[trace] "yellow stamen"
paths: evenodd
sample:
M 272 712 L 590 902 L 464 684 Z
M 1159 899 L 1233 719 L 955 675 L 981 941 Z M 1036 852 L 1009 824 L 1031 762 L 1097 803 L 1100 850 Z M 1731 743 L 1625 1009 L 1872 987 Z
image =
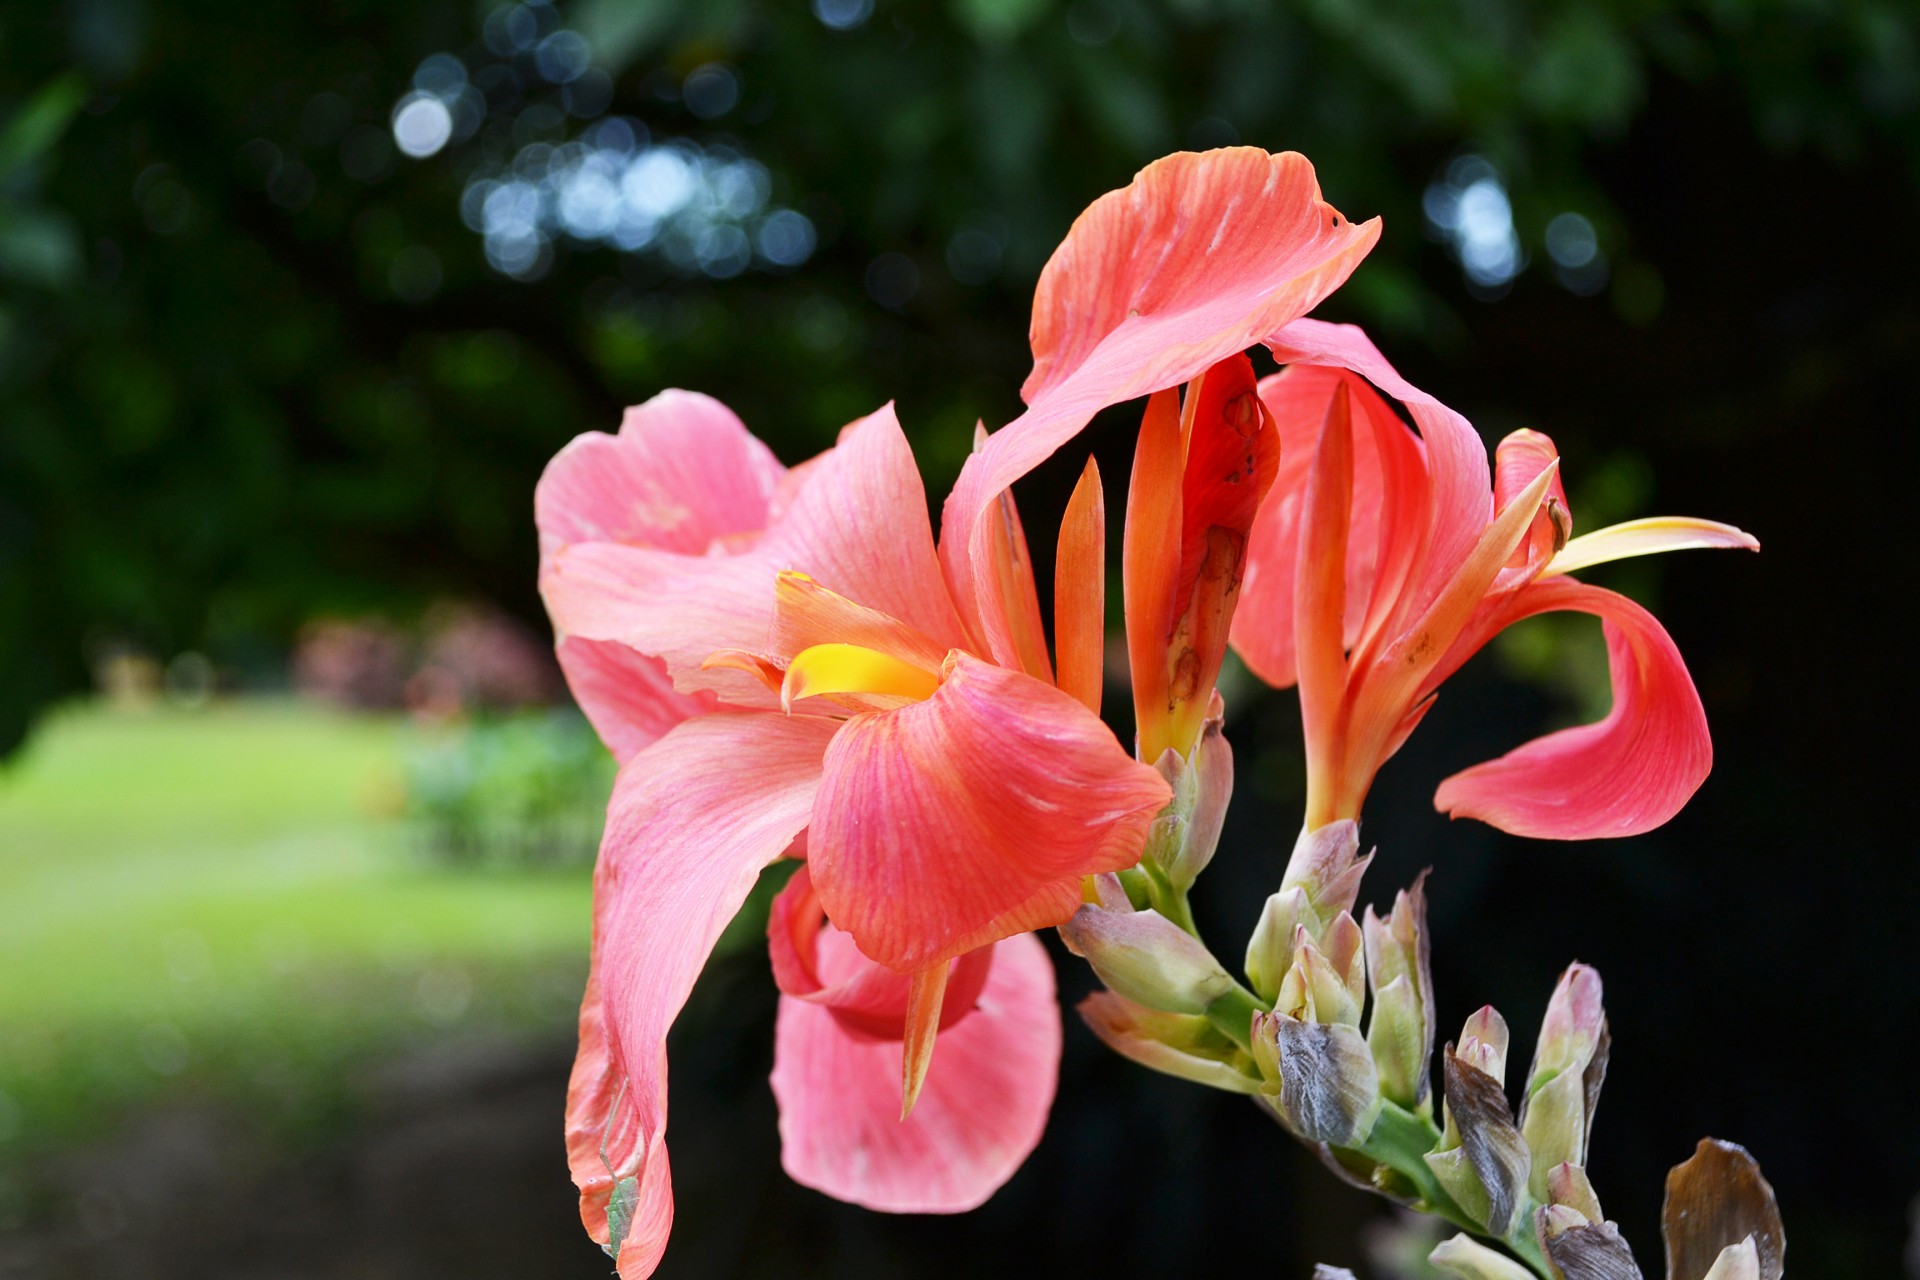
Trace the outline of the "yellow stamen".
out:
M 883 652 L 851 644 L 831 643 L 811 646 L 794 657 L 787 669 L 781 691 L 783 707 L 791 712 L 792 702 L 807 696 L 841 694 L 866 694 L 898 697 L 918 701 L 931 697 L 939 685 L 940 675 Z

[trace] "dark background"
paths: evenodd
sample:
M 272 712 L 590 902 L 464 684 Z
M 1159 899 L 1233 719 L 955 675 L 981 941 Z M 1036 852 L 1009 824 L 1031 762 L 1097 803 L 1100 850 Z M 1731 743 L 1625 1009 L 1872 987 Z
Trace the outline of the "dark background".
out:
M 1015 414 L 1033 280 L 1078 209 L 1166 150 L 1238 142 L 1308 153 L 1329 199 L 1351 218 L 1385 217 L 1381 246 L 1320 315 L 1364 322 L 1406 375 L 1466 413 L 1490 440 L 1526 424 L 1560 444 L 1578 530 L 1643 513 L 1709 515 L 1757 533 L 1762 556 L 1693 553 L 1591 574 L 1653 605 L 1688 658 L 1715 730 L 1716 772 L 1675 822 L 1639 839 L 1554 847 L 1436 818 L 1428 800 L 1439 778 L 1593 708 L 1594 636 L 1550 627 L 1470 665 L 1380 782 L 1368 811 L 1375 901 L 1430 864 L 1442 1036 L 1483 1001 L 1503 1009 L 1524 1048 L 1557 972 L 1575 957 L 1606 975 L 1615 1049 L 1590 1169 L 1605 1204 L 1655 1271 L 1660 1178 L 1705 1133 L 1747 1144 L 1780 1191 L 1797 1275 L 1895 1275 L 1920 1174 L 1911 1080 L 1916 1024 L 1912 849 L 1909 433 L 1920 361 L 1920 24 L 1902 4 L 1164 3 L 1038 0 L 577 3 L 504 18 L 468 4 L 87 3 L 0 4 L 0 282 L 0 743 L 16 743 L 43 709 L 84 691 L 102 647 L 207 652 L 234 687 L 272 687 L 297 629 L 314 616 L 371 609 L 402 618 L 450 591 L 538 619 L 529 491 L 554 450 L 668 384 L 720 395 L 791 463 L 825 446 L 842 423 L 894 397 L 938 499 L 960 464 L 972 422 Z M 664 1275 L 1303 1274 L 1314 1259 L 1360 1266 L 1368 1200 L 1339 1187 L 1242 1102 L 1130 1068 L 1071 1025 L 1059 1104 L 1040 1151 L 989 1207 L 957 1220 L 882 1219 L 800 1190 L 781 1176 L 766 1074 L 773 989 L 751 951 L 711 971 L 677 1034 L 673 1139 L 681 1215 Z M 797 264 L 550 239 L 521 279 L 497 270 L 462 216 L 462 189 L 533 142 L 576 138 L 607 114 L 765 166 L 766 207 L 803 213 L 817 243 Z M 593 1274 L 595 1256 L 573 1227 L 556 1126 L 564 1053 L 551 1066 L 551 1146 L 410 1221 L 378 1220 L 413 1274 Z M 1230 956 L 1277 879 L 1301 801 L 1294 697 L 1245 689 L 1230 700 L 1242 782 L 1223 850 L 1197 892 L 1201 925 Z M 1482 156 L 1507 194 L 1524 267 L 1507 283 L 1472 282 L 1421 204 L 1463 156 Z M 393 152 L 389 122 L 425 58 L 456 54 L 485 105 L 472 134 L 421 160 Z M 1588 218 L 1606 264 L 1573 274 L 1550 261 L 1544 227 L 1566 210 Z M 1078 468 L 1077 447 L 1021 490 L 1031 528 L 1049 527 Z M 1110 412 L 1089 436 L 1118 498 L 1137 410 Z M 539 57 L 561 28 L 583 33 L 594 70 Z

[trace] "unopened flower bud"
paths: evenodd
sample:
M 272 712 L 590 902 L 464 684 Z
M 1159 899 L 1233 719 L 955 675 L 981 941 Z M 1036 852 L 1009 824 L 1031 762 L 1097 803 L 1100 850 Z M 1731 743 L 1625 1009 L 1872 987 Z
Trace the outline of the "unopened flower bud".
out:
M 1496 1236 L 1505 1236 L 1527 1184 L 1532 1160 L 1514 1120 L 1503 1086 L 1507 1032 L 1504 1020 L 1489 1005 L 1468 1018 L 1458 1050 L 1449 1044 L 1442 1058 L 1446 1124 L 1440 1144 L 1424 1158 L 1440 1183 L 1471 1218 Z
M 1510 1040 L 1508 1027 L 1503 1017 L 1489 1004 L 1468 1017 L 1464 1025 L 1458 1047 L 1454 1052 L 1464 1062 L 1491 1077 L 1496 1083 L 1504 1084 L 1506 1058 Z
M 1059 928 L 1068 948 L 1087 959 L 1103 982 L 1118 995 L 1147 1008 L 1170 1013 L 1203 1014 L 1212 1002 L 1236 984 L 1202 943 L 1154 911 L 1128 912 L 1087 904 Z
M 1277 998 L 1281 985 L 1292 964 L 1296 931 L 1304 927 L 1311 937 L 1320 925 L 1304 889 L 1296 886 L 1273 894 L 1267 900 L 1248 945 L 1245 968 L 1250 983 L 1261 998 L 1270 1002 Z
M 1270 1094 L 1277 1093 L 1278 1109 L 1293 1132 L 1306 1141 L 1341 1146 L 1357 1146 L 1370 1132 L 1383 1104 L 1372 1059 L 1358 1030 L 1351 1025 L 1311 1023 L 1280 1013 L 1254 1015 L 1252 1022 L 1253 1055 Z
M 1605 1221 L 1596 1193 L 1581 1166 L 1563 1163 L 1549 1169 L 1547 1179 L 1549 1204 L 1568 1207 L 1578 1212 L 1588 1221 L 1595 1222 Z
M 1172 789 L 1173 799 L 1151 827 L 1142 857 L 1179 893 L 1189 889 L 1215 854 L 1233 788 L 1233 753 L 1222 732 L 1223 703 L 1216 692 L 1213 696 L 1202 734 L 1189 758 L 1169 748 L 1154 765 Z
M 1123 1056 L 1154 1070 L 1222 1090 L 1250 1094 L 1260 1091 L 1261 1081 L 1251 1059 L 1203 1015 L 1164 1013 L 1141 1006 L 1110 992 L 1095 992 L 1084 999 L 1077 1008 L 1082 1019 L 1102 1042 Z
M 1366 1035 L 1380 1075 L 1383 1094 L 1403 1107 L 1418 1110 L 1430 1106 L 1429 1062 L 1431 1057 L 1435 1019 L 1430 968 L 1423 872 L 1411 889 L 1398 893 L 1391 914 L 1381 919 L 1368 907 L 1364 922 L 1367 974 L 1373 990 L 1373 1007 Z
M 1358 1025 L 1365 995 L 1365 969 L 1362 955 L 1360 930 L 1349 915 L 1343 911 L 1326 929 L 1318 946 L 1310 938 L 1304 926 L 1296 929 L 1293 961 L 1277 995 L 1276 1009 L 1302 1021 Z
M 1535 1280 L 1533 1273 L 1519 1263 L 1463 1234 L 1458 1234 L 1436 1246 L 1428 1256 L 1428 1261 L 1445 1273 L 1466 1280 Z
M 1281 885 L 1283 891 L 1296 886 L 1304 890 L 1320 921 L 1325 922 L 1341 911 L 1351 911 L 1356 901 L 1361 879 L 1374 854 L 1359 855 L 1358 823 L 1350 819 L 1343 819 L 1303 833 L 1298 838 Z
M 1534 1157 L 1533 1192 L 1538 1199 L 1549 1199 L 1548 1172 L 1559 1164 L 1585 1165 L 1593 1110 L 1606 1069 L 1608 1036 L 1599 975 L 1590 967 L 1577 964 L 1566 970 L 1549 1001 L 1520 1113 L 1520 1128 Z

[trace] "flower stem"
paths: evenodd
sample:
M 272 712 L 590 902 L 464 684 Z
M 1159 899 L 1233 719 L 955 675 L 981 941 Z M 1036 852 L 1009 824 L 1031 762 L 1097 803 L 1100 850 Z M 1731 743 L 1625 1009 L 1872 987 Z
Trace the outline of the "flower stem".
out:
M 1442 1135 L 1432 1120 L 1387 1101 L 1367 1139 L 1354 1150 L 1399 1174 L 1415 1187 L 1421 1200 L 1417 1207 L 1430 1212 L 1475 1235 L 1486 1236 L 1486 1228 L 1472 1221 L 1440 1184 L 1423 1157 L 1437 1145 Z M 1532 1205 L 1521 1205 L 1512 1229 L 1500 1240 L 1536 1273 L 1551 1280 L 1554 1275 L 1531 1231 Z

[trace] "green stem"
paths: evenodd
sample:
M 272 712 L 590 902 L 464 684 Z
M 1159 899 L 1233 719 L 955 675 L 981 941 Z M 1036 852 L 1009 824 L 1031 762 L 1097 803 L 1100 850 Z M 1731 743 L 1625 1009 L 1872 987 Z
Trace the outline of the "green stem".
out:
M 1205 1013 L 1211 1023 L 1230 1038 L 1243 1050 L 1251 1051 L 1251 1020 L 1255 1012 L 1267 1012 L 1267 1008 L 1252 993 L 1236 983 L 1233 987 L 1209 1004 Z
M 1430 1118 L 1413 1113 L 1389 1101 L 1384 1106 L 1368 1138 L 1354 1150 L 1401 1175 L 1417 1189 L 1421 1202 L 1417 1207 L 1439 1216 L 1474 1235 L 1486 1237 L 1486 1228 L 1474 1222 L 1443 1188 L 1424 1158 L 1440 1142 L 1440 1131 Z M 1517 1205 L 1514 1225 L 1506 1236 L 1497 1238 L 1538 1274 L 1551 1280 L 1554 1275 L 1531 1231 L 1532 1205 Z

